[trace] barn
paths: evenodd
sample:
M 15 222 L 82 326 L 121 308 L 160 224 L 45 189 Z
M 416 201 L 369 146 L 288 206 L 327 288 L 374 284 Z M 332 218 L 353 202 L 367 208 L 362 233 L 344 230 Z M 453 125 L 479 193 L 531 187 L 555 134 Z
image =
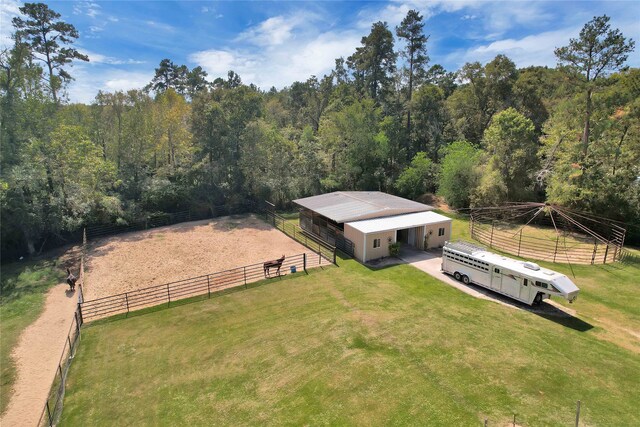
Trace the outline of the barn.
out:
M 339 191 L 295 200 L 300 209 L 300 225 L 302 229 L 341 249 L 353 254 L 356 259 L 365 262 L 384 257 L 389 255 L 389 245 L 398 242 L 404 247 L 408 246 L 422 250 L 443 246 L 446 240 L 450 240 L 452 219 L 432 211 L 434 207 L 385 193 L 374 191 Z

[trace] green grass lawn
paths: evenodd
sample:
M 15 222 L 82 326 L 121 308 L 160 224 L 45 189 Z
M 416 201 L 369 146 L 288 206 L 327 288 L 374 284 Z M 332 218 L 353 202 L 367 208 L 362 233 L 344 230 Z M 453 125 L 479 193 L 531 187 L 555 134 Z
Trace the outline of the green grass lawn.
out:
M 574 425 L 576 400 L 582 399 L 582 426 L 640 426 L 637 404 L 640 400 L 640 355 L 627 347 L 603 338 L 598 326 L 591 328 L 588 314 L 602 306 L 629 320 L 637 315 L 638 282 L 618 281 L 616 272 L 592 268 L 623 296 L 604 297 L 610 290 L 598 290 L 594 281 L 572 307 L 579 311 L 576 320 L 561 321 L 470 297 L 405 264 L 372 271 L 352 260 L 341 260 L 338 266 L 206 300 L 120 320 L 99 322 L 83 329 L 82 342 L 71 369 L 62 420 L 63 425 L 396 425 L 480 425 L 487 417 L 492 425 L 506 425 L 516 412 L 520 426 Z
M 57 260 L 48 259 L 40 261 L 27 261 L 2 266 L 2 277 L 0 281 L 1 290 L 0 295 L 0 413 L 5 411 L 16 375 L 15 365 L 11 358 L 11 352 L 17 344 L 19 336 L 26 327 L 36 320 L 42 311 L 46 293 L 50 287 L 57 284 L 65 278 L 66 274 Z

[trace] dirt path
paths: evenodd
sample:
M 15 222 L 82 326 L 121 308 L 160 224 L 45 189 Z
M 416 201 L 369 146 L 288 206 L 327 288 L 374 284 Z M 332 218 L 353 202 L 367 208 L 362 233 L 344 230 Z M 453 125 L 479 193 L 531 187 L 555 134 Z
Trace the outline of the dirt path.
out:
M 17 346 L 11 354 L 17 365 L 17 377 L 7 410 L 0 420 L 0 426 L 36 426 L 51 386 L 71 323 L 77 300 L 77 291 L 73 293 L 67 292 L 68 288 L 66 284 L 58 284 L 47 293 L 43 314 L 24 331 L 20 338 Z

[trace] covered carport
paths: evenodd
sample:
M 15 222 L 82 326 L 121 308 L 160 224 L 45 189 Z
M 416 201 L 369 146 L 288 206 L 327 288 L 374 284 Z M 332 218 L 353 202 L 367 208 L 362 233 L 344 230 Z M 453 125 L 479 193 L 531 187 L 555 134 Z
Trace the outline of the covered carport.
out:
M 398 242 L 422 250 L 437 247 L 442 247 L 446 241 L 450 239 L 452 220 L 448 217 L 429 211 L 350 222 L 344 224 L 344 235 L 354 243 L 354 258 L 364 262 L 389 256 L 389 245 Z

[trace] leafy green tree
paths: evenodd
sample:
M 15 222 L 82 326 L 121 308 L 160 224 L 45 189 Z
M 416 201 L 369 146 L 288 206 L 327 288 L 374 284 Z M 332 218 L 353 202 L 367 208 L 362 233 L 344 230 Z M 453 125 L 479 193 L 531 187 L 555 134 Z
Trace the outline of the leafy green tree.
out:
M 589 152 L 584 156 L 582 140 L 577 137 L 583 129 L 582 117 L 579 113 L 584 100 L 577 97 L 559 104 L 545 126 L 546 137 L 541 151 L 547 167 L 542 170 L 548 201 L 571 207 L 578 210 L 592 212 L 628 222 L 638 222 L 637 188 L 639 184 L 640 166 L 640 70 L 634 69 L 612 75 L 604 83 L 606 88 L 593 95 L 593 126 L 591 130 Z
M 293 175 L 295 172 L 292 167 L 297 153 L 295 143 L 286 139 L 277 129 L 262 120 L 258 120 L 248 124 L 243 133 L 242 140 L 242 148 L 241 165 L 248 192 L 259 200 L 269 200 L 280 206 L 289 202 L 294 191 L 295 180 Z
M 612 30 L 609 23 L 610 19 L 607 15 L 595 17 L 582 28 L 578 39 L 571 39 L 569 45 L 554 50 L 559 63 L 566 66 L 573 72 L 577 82 L 585 91 L 584 127 L 582 134 L 583 153 L 586 154 L 589 147 L 591 116 L 593 108 L 592 99 L 593 92 L 599 88 L 603 80 L 610 72 L 620 69 L 626 61 L 629 55 L 634 49 L 635 43 L 632 39 L 627 40 L 618 29 Z
M 433 84 L 439 87 L 443 92 L 446 99 L 453 93 L 457 86 L 456 79 L 456 73 L 447 71 L 441 64 L 435 64 L 425 71 L 424 81 L 427 83 Z
M 407 15 L 396 29 L 396 35 L 401 39 L 405 40 L 406 45 L 401 55 L 407 60 L 406 72 L 408 77 L 407 96 L 407 133 L 411 136 L 411 122 L 412 98 L 414 83 L 420 84 L 424 78 L 425 68 L 429 60 L 426 45 L 428 37 L 424 35 L 424 27 L 423 18 L 418 11 L 412 9 L 408 11 Z
M 444 197 L 448 205 L 456 209 L 469 207 L 471 202 L 471 195 L 479 183 L 480 177 L 479 163 L 481 158 L 481 151 L 466 141 L 456 141 L 446 147 L 438 178 L 438 193 Z
M 420 196 L 428 192 L 434 192 L 436 187 L 436 166 L 427 156 L 425 152 L 420 152 L 415 155 L 410 164 L 400 175 L 395 183 L 395 187 L 399 194 L 405 197 L 415 200 Z
M 538 161 L 537 155 L 538 145 L 533 123 L 513 108 L 509 108 L 495 115 L 484 136 L 483 143 L 486 148 L 488 158 L 482 181 L 475 198 L 476 205 L 486 201 L 492 203 L 525 200 L 530 197 L 532 189 L 533 175 L 537 169 Z
M 413 109 L 415 113 L 414 139 L 415 143 L 412 148 L 415 152 L 422 151 L 427 152 L 430 159 L 437 162 L 439 158 L 439 152 L 445 141 L 445 128 L 449 122 L 449 117 L 445 105 L 445 100 L 443 91 L 437 86 L 429 84 L 424 84 L 416 92 L 413 102 Z
M 61 15 L 42 3 L 26 3 L 18 9 L 27 18 L 13 17 L 12 22 L 17 31 L 16 35 L 29 46 L 33 58 L 44 63 L 48 72 L 48 86 L 54 102 L 58 103 L 58 93 L 65 83 L 73 79 L 64 67 L 74 60 L 89 61 L 88 57 L 71 46 L 80 35 L 73 25 L 60 20 Z
M 392 76 L 395 71 L 397 55 L 393 50 L 394 46 L 393 36 L 386 23 L 387 22 L 377 22 L 372 25 L 370 34 L 362 38 L 361 42 L 362 46 L 356 48 L 356 52 L 347 59 L 348 67 L 353 70 L 357 81 L 364 93 L 380 104 L 391 89 L 392 81 Z
M 504 55 L 499 55 L 483 67 L 479 62 L 465 64 L 459 72 L 459 78 L 466 83 L 458 88 L 447 100 L 448 109 L 459 136 L 468 141 L 479 144 L 485 131 L 489 124 L 494 114 L 502 110 L 515 105 L 515 101 L 513 93 L 513 87 L 518 77 L 518 73 L 514 63 Z
M 360 102 L 357 101 L 340 111 L 328 114 L 321 124 L 319 131 L 319 139 L 324 153 L 329 177 L 323 180 L 323 186 L 328 189 L 378 190 L 384 185 L 384 176 L 383 164 L 388 155 L 388 136 L 379 130 L 381 112 L 372 99 L 365 99 Z

